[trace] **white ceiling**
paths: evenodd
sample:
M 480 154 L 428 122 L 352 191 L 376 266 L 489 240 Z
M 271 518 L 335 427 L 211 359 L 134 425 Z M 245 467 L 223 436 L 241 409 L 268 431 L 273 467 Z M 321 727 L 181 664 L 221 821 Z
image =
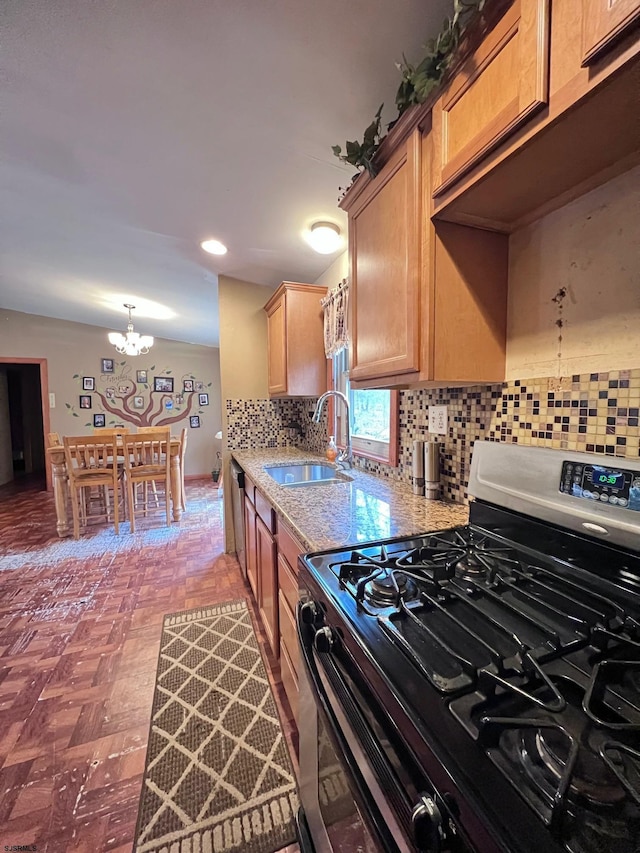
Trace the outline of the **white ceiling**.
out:
M 122 302 L 135 303 L 134 325 L 141 333 L 218 346 L 217 275 L 223 274 L 275 288 L 282 280 L 315 281 L 336 257 L 316 255 L 302 239 L 303 229 L 317 219 L 330 219 L 346 228 L 346 217 L 337 207 L 338 187 L 347 185 L 354 171 L 332 156 L 331 145 L 359 137 L 383 100 L 385 121 L 395 118 L 394 95 L 400 80 L 394 61 L 419 57 L 422 43 L 437 31 L 453 0 L 99 0 L 3 0 L 2 5 L 0 216 L 0 307 L 122 330 L 126 323 Z M 203 253 L 198 242 L 212 236 L 228 245 L 228 254 L 220 258 Z

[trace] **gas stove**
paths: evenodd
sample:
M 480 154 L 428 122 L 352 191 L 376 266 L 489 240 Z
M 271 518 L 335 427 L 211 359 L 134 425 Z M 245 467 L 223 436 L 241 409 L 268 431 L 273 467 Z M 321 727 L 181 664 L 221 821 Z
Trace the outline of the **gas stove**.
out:
M 376 736 L 393 768 L 398 846 L 374 835 L 373 849 L 501 851 L 556 851 L 566 853 L 638 853 L 640 842 L 640 464 L 579 454 L 476 442 L 470 490 L 475 496 L 468 525 L 404 539 L 312 554 L 302 559 L 300 580 L 310 599 L 300 608 L 301 642 L 313 643 L 311 669 L 334 667 L 348 684 L 370 732 L 381 726 Z M 424 817 L 424 798 L 436 809 L 438 818 Z M 410 767 L 409 782 L 398 777 L 397 766 Z

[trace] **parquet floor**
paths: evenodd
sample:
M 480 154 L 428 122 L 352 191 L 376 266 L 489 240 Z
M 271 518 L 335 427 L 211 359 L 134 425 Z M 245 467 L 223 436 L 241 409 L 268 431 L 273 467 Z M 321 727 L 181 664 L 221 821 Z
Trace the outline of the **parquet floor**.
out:
M 167 532 L 160 517 L 147 520 L 148 531 L 131 537 L 125 524 L 116 547 L 102 547 L 92 531 L 75 543 L 57 540 L 53 497 L 42 491 L 0 495 L 0 851 L 12 845 L 36 845 L 38 853 L 131 852 L 145 757 L 162 619 L 165 613 L 241 598 L 254 602 L 235 558 L 223 553 L 222 501 L 212 483 L 202 482 L 187 484 L 188 513 Z M 298 740 L 281 682 L 279 668 L 268 649 L 254 610 L 254 624 L 271 670 L 272 683 L 290 747 Z

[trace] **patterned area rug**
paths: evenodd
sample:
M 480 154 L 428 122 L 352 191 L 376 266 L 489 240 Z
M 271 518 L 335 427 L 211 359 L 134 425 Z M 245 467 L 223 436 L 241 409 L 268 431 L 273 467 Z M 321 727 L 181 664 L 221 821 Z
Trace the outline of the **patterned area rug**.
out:
M 164 620 L 145 772 L 134 845 L 134 853 L 195 853 L 237 851 L 244 853 L 272 853 L 296 840 L 294 817 L 298 807 L 295 778 L 246 602 L 236 602 L 168 615 Z

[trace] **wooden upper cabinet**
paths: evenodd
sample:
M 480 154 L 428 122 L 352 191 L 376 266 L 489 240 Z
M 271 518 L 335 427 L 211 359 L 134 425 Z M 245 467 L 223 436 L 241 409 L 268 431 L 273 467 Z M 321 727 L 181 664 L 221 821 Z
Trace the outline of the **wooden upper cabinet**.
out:
M 342 202 L 349 214 L 349 245 L 352 281 L 350 296 L 350 333 L 352 353 L 351 383 L 354 388 L 394 388 L 419 385 L 468 384 L 503 381 L 505 365 L 508 239 L 505 235 L 447 223 L 433 223 L 430 219 L 430 171 L 434 146 L 427 126 L 409 132 L 391 153 L 376 178 L 362 176 Z
M 324 349 L 323 314 L 320 301 L 327 292 L 326 288 L 308 284 L 283 282 L 265 306 L 267 316 L 269 393 L 270 397 L 318 396 L 326 390 L 326 360 Z
M 420 328 L 419 305 L 421 269 L 421 202 L 420 191 L 421 153 L 420 132 L 416 130 L 392 155 L 375 179 L 369 181 L 361 192 L 347 196 L 342 203 L 349 216 L 349 243 L 351 278 L 350 302 L 351 368 L 351 380 L 363 380 L 376 377 L 415 373 L 420 369 L 419 356 Z
M 498 23 L 485 38 L 476 51 L 469 56 L 433 108 L 432 120 L 436 155 L 434 159 L 433 192 L 437 198 L 548 102 L 549 45 L 549 0 L 515 0 Z
M 640 22 L 640 0 L 582 0 L 582 46 L 583 52 L 582 65 L 587 66 L 599 60 L 603 53 Z

